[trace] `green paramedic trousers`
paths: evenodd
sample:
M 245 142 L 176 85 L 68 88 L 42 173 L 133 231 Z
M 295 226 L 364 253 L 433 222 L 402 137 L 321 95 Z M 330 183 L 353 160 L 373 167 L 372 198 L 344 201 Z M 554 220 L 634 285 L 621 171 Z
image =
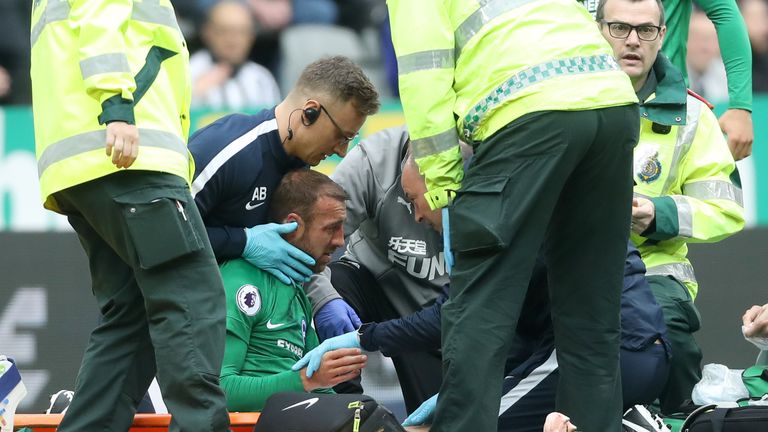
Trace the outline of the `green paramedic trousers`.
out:
M 555 111 L 531 113 L 520 118 L 476 146 L 475 154 L 450 212 L 452 244 L 456 262 L 451 275 L 450 299 L 442 307 L 443 381 L 432 431 L 496 431 L 505 358 L 511 343 L 537 255 L 541 249 L 547 265 L 554 332 L 560 375 L 556 404 L 558 411 L 565 413 L 580 430 L 595 432 L 620 431 L 622 405 L 619 367 L 620 299 L 631 212 L 632 188 L 632 154 L 639 135 L 639 116 L 636 105 L 583 111 Z
M 227 431 L 229 424 L 224 395 L 219 386 L 219 375 L 223 356 L 225 333 L 225 300 L 222 282 L 203 223 L 185 181 L 175 175 L 146 171 L 123 171 L 60 191 L 54 196 L 76 232 L 89 260 L 93 292 L 102 317 L 100 324 L 91 333 L 78 376 L 73 400 L 58 430 L 63 432 L 76 431 L 127 431 L 138 405 L 156 374 L 167 407 L 173 416 L 170 431 Z
M 681 283 L 672 277 L 655 275 L 646 277 L 657 301 L 662 308 L 668 331 L 668 337 L 672 350 L 669 376 L 664 389 L 659 397 L 661 412 L 667 414 L 676 413 L 685 400 L 691 399 L 693 387 L 698 383 L 702 375 L 701 363 L 702 359 L 702 353 L 694 337 L 694 333 L 700 328 L 700 315 L 690 296 L 688 289 Z

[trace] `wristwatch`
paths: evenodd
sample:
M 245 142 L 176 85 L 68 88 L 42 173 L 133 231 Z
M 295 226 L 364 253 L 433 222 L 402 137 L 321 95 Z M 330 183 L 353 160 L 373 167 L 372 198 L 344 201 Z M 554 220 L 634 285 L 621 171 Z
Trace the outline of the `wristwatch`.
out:
M 361 338 L 371 325 L 375 323 L 369 322 L 367 323 L 363 323 L 357 330 L 358 339 L 359 338 Z

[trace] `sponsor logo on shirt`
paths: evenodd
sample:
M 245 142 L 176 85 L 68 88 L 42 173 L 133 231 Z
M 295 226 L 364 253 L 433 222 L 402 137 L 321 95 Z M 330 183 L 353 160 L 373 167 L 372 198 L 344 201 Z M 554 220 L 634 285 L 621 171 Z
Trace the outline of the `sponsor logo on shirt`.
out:
M 303 348 L 296 345 L 287 341 L 282 339 L 277 339 L 276 346 L 287 350 L 300 358 L 304 356 L 304 352 Z
M 432 280 L 438 277 L 446 274 L 443 252 L 439 252 L 437 256 L 427 257 L 427 252 L 426 241 L 422 240 L 409 239 L 401 237 L 391 237 L 388 244 L 388 258 L 390 262 L 405 269 L 407 273 L 416 278 Z
M 406 254 L 422 255 L 422 256 L 426 255 L 426 242 L 422 240 L 407 239 L 402 237 L 391 237 L 389 242 L 388 247 L 396 252 Z
M 399 196 L 397 198 L 397 203 L 404 205 L 408 210 L 409 214 L 412 214 L 412 210 L 411 206 L 412 204 L 404 199 L 403 197 Z
M 265 201 L 267 197 L 267 187 L 257 186 L 254 190 L 251 200 L 245 204 L 245 209 L 249 211 L 259 207 L 265 204 Z
M 266 324 L 266 327 L 271 330 L 279 328 L 285 325 L 285 323 L 277 323 L 275 324 L 271 322 L 271 318 Z

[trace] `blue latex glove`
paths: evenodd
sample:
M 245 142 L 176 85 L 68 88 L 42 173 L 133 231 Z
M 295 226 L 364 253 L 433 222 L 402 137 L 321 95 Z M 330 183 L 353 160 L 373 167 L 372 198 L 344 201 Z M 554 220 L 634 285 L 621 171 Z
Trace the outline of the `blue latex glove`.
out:
M 422 425 L 426 423 L 431 423 L 433 418 L 439 393 L 424 401 L 413 413 L 412 413 L 406 418 L 402 424 L 402 426 L 415 426 Z
M 341 298 L 336 298 L 328 302 L 319 309 L 314 318 L 314 321 L 317 333 L 321 341 L 356 330 L 362 323 L 353 309 Z
M 352 331 L 326 340 L 309 352 L 301 359 L 292 366 L 292 370 L 297 371 L 307 366 L 306 375 L 309 379 L 320 366 L 323 354 L 337 349 L 348 348 L 361 348 L 357 331 Z
M 451 240 L 450 229 L 449 212 L 447 206 L 442 209 L 442 230 L 443 238 L 444 258 L 447 272 L 450 275 L 452 268 L 454 264 L 454 258 L 451 251 Z
M 295 221 L 290 223 L 282 224 L 271 223 L 260 225 L 245 229 L 246 237 L 246 245 L 242 254 L 243 258 L 251 264 L 273 275 L 285 284 L 291 284 L 292 281 L 301 284 L 308 280 L 313 271 L 310 267 L 315 264 L 315 260 L 310 256 L 287 242 L 281 235 L 295 231 L 298 225 Z

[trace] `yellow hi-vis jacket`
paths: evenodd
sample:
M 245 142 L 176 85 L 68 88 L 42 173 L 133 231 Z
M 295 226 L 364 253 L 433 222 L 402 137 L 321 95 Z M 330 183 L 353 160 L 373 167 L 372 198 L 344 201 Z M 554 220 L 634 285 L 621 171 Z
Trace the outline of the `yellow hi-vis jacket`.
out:
M 612 50 L 585 8 L 572 0 L 388 0 L 393 42 L 397 57 L 401 101 L 411 136 L 414 155 L 427 184 L 426 198 L 433 209 L 449 204 L 451 191 L 459 189 L 463 174 L 458 138 L 468 141 L 482 141 L 523 114 L 547 110 L 583 110 L 637 103 L 630 81 L 614 60 Z
M 639 143 L 634 152 L 634 164 L 635 196 L 651 199 L 655 206 L 655 221 L 642 235 L 632 233 L 631 238 L 638 247 L 647 269 L 646 274 L 672 276 L 687 287 L 692 298 L 696 297 L 698 286 L 693 269 L 687 257 L 687 243 L 705 243 L 719 241 L 743 229 L 744 219 L 742 196 L 735 163 L 714 113 L 700 100 L 687 94 L 682 74 L 660 53 L 652 69 L 658 83 L 654 91 L 641 106 L 641 127 Z
M 42 197 L 46 208 L 58 211 L 52 193 L 119 171 L 105 154 L 106 124 L 112 121 L 126 121 L 139 127 L 139 156 L 130 169 L 168 172 L 190 180 L 193 162 L 185 145 L 189 130 L 189 106 L 191 91 L 186 43 L 178 26 L 170 0 L 34 0 L 31 25 L 31 69 L 36 149 Z

